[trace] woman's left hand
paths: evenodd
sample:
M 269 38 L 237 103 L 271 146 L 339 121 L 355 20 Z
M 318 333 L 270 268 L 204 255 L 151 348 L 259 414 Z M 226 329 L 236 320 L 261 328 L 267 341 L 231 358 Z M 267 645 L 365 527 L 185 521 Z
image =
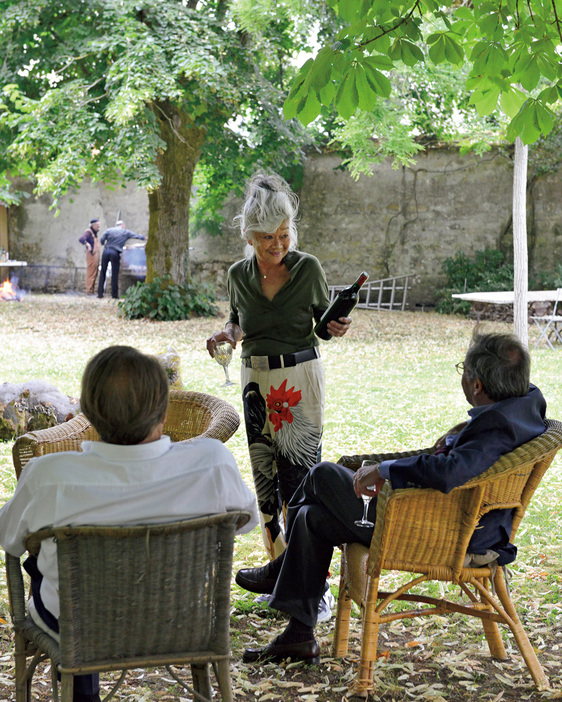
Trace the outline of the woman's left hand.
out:
M 327 330 L 332 336 L 337 337 L 341 337 L 345 335 L 351 323 L 351 318 L 347 317 L 341 317 L 338 321 L 334 320 L 330 321 L 327 326 Z

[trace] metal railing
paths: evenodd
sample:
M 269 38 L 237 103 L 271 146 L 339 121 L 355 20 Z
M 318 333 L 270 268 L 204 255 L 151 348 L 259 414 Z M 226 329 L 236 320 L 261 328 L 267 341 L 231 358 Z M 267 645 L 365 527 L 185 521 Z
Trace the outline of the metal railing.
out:
M 369 281 L 360 289 L 358 308 L 381 310 L 399 310 L 404 311 L 406 307 L 408 287 L 410 275 L 401 276 Z M 332 286 L 328 286 L 331 303 L 339 292 L 349 286 L 345 285 L 336 285 Z

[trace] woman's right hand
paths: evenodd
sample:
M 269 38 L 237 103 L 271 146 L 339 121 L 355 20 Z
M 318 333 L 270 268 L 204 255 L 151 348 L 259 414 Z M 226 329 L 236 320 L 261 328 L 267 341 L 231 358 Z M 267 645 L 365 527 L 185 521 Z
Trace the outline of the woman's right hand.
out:
M 206 347 L 211 357 L 214 358 L 214 354 L 217 344 L 221 342 L 229 342 L 234 350 L 240 337 L 237 331 L 241 331 L 237 326 L 228 324 L 226 328 L 218 332 L 216 332 L 206 340 Z

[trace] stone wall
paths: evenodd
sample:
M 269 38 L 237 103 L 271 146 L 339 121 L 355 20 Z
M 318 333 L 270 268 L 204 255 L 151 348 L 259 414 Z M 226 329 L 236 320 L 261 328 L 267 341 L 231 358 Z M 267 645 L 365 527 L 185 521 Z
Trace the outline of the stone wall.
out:
M 507 153 L 497 150 L 481 156 L 460 156 L 457 150 L 433 149 L 420 156 L 414 166 L 395 169 L 387 162 L 375 165 L 371 177 L 360 177 L 356 182 L 347 172 L 340 170 L 340 158 L 328 154 L 310 156 L 306 164 L 302 189 L 299 229 L 300 248 L 316 255 L 324 267 L 330 284 L 350 283 L 365 268 L 373 278 L 407 275 L 415 276 L 409 295 L 410 306 L 433 304 L 435 286 L 443 282 L 441 267 L 444 260 L 461 250 L 468 254 L 487 247 L 498 247 L 511 257 L 512 251 L 511 212 L 512 202 L 512 161 Z M 557 262 L 562 262 L 562 173 L 536 181 L 529 203 L 529 258 L 531 271 L 552 270 Z M 243 245 L 236 230 L 225 226 L 223 238 L 194 237 L 192 261 L 194 272 L 203 279 L 215 281 L 219 291 L 223 292 L 227 266 L 242 255 Z M 232 202 L 225 210 L 227 222 L 231 222 L 240 202 Z
M 460 156 L 457 150 L 441 148 L 420 155 L 413 166 L 395 169 L 390 162 L 374 165 L 372 177 L 362 176 L 355 182 L 347 172 L 340 170 L 340 158 L 329 154 L 313 154 L 307 159 L 301 193 L 301 218 L 299 224 L 300 248 L 316 255 L 323 264 L 330 284 L 350 283 L 363 268 L 374 278 L 412 274 L 415 283 L 409 294 L 410 306 L 433 303 L 435 286 L 443 279 L 441 268 L 443 260 L 460 250 L 469 254 L 486 246 L 497 247 L 511 255 L 512 162 L 508 153 L 498 150 L 481 156 Z M 118 209 L 129 228 L 142 234 L 148 229 L 148 204 L 146 194 L 132 186 L 115 191 L 85 185 L 76 196 L 63 200 L 60 217 L 55 218 L 47 198 L 31 199 L 20 208 L 10 208 L 10 247 L 17 256 L 32 263 L 55 264 L 71 268 L 84 265 L 84 251 L 77 241 L 92 215 L 102 218 L 101 231 L 114 223 Z M 535 183 L 529 203 L 529 260 L 532 273 L 553 269 L 562 259 L 562 177 L 562 173 L 540 179 Z M 195 279 L 214 283 L 219 295 L 224 296 L 228 266 L 243 256 L 244 245 L 237 230 L 231 223 L 241 202 L 233 200 L 225 206 L 223 236 L 213 237 L 200 234 L 190 240 L 192 273 Z

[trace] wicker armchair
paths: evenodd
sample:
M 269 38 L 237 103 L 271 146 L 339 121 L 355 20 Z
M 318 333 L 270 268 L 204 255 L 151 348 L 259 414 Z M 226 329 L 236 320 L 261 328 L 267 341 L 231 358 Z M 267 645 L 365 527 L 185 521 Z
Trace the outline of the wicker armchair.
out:
M 562 447 L 562 422 L 547 421 L 547 432 L 502 457 L 486 472 L 447 494 L 427 489 L 391 489 L 387 482 L 378 498 L 375 529 L 369 549 L 357 543 L 347 544 L 342 549 L 341 581 L 333 646 L 333 656 L 347 655 L 351 605 L 354 600 L 362 609 L 362 631 L 359 670 L 351 694 L 366 696 L 373 688 L 373 670 L 380 624 L 398 619 L 454 612 L 475 616 L 481 619 L 491 655 L 499 659 L 507 658 L 497 622 L 509 625 L 534 682 L 540 688 L 548 686 L 548 681 L 512 603 L 502 567 L 464 567 L 463 563 L 470 538 L 482 515 L 497 508 L 514 509 L 512 540 L 535 490 L 558 450 Z M 467 598 L 466 604 L 412 593 L 412 588 L 431 579 L 457 584 Z M 396 570 L 419 574 L 392 594 L 378 590 L 382 570 Z M 353 468 L 359 467 L 364 459 L 371 458 L 378 461 L 423 452 L 342 457 L 339 462 Z M 404 600 L 426 606 L 406 611 L 384 612 L 394 600 Z
M 197 392 L 170 390 L 167 420 L 163 431 L 175 442 L 188 440 L 198 437 L 216 438 L 224 443 L 233 435 L 239 426 L 240 420 L 237 412 L 228 402 L 208 394 Z M 99 436 L 82 413 L 69 421 L 50 428 L 28 433 L 17 438 L 12 449 L 15 471 L 18 478 L 23 468 L 30 458 L 50 453 L 73 450 L 79 452 L 83 440 L 99 440 Z
M 28 538 L 27 548 L 37 553 L 41 540 L 56 538 L 60 581 L 60 644 L 36 625 L 26 612 L 26 593 L 19 559 L 6 554 L 7 576 L 15 638 L 16 680 L 16 702 L 29 702 L 33 673 L 38 662 L 46 658 L 52 660 L 53 700 L 58 701 L 57 673 L 61 674 L 61 702 L 72 702 L 74 674 L 119 670 L 124 671 L 109 696 L 119 687 L 127 669 L 165 665 L 175 680 L 194 694 L 168 665 L 190 663 L 196 699 L 210 700 L 212 695 L 208 663 L 213 662 L 223 702 L 232 702 L 229 630 L 231 573 L 234 536 L 237 529 L 249 520 L 247 512 L 231 512 L 180 522 L 129 527 L 66 527 L 40 530 Z

